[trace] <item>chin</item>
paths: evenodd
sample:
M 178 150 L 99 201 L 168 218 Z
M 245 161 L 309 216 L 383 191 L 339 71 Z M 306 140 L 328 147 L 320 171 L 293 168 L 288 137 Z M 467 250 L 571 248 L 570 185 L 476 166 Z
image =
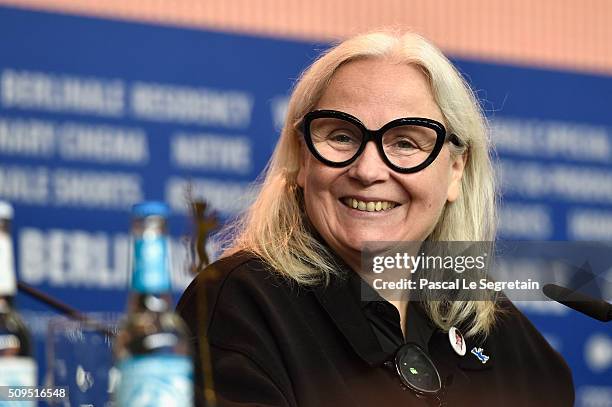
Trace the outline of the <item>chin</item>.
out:
M 371 232 L 360 234 L 352 234 L 353 238 L 349 240 L 347 246 L 356 251 L 361 251 L 366 243 L 377 242 L 395 241 L 400 238 L 392 235 L 387 232 L 382 231 L 380 232 Z

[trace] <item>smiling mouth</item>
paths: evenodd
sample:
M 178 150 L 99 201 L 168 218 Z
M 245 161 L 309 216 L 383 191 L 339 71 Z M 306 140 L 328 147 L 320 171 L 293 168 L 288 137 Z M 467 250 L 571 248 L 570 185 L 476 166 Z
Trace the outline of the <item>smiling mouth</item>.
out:
M 400 204 L 390 201 L 364 201 L 358 200 L 354 198 L 349 197 L 341 198 L 341 202 L 345 205 L 349 207 L 360 211 L 371 212 L 375 212 L 386 211 L 394 208 Z

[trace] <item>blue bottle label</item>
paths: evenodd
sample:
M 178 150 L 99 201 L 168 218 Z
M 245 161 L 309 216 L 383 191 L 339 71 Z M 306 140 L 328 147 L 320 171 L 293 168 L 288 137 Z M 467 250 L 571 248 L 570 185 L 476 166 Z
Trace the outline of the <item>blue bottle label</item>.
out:
M 167 246 L 167 239 L 161 235 L 157 237 L 137 239 L 134 243 L 134 260 L 131 286 L 134 291 L 154 294 L 169 291 L 171 290 L 171 282 L 168 263 Z
M 189 357 L 176 355 L 164 355 L 162 356 L 138 356 L 122 361 L 118 366 L 120 374 L 120 380 L 116 395 L 116 400 L 119 406 L 142 407 L 181 407 L 193 405 L 193 367 Z

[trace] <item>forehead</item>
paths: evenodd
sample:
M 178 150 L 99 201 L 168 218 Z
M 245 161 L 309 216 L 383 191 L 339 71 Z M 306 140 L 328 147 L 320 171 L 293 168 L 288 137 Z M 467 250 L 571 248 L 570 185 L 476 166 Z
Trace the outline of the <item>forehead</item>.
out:
M 428 79 L 420 67 L 413 64 L 399 63 L 388 59 L 378 58 L 376 59 L 363 59 L 349 62 L 341 66 L 335 73 L 316 106 L 317 109 L 328 109 L 344 111 L 357 117 L 365 123 L 369 128 L 377 128 L 394 119 L 402 117 L 424 117 L 443 121 L 443 117 L 437 104 L 434 99 Z

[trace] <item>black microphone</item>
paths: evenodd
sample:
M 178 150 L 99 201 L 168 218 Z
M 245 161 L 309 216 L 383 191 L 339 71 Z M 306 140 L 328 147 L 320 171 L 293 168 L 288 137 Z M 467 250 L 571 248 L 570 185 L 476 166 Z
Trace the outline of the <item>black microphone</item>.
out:
M 18 289 L 22 292 L 39 301 L 49 306 L 57 311 L 73 320 L 79 321 L 92 327 L 101 333 L 109 337 L 115 337 L 115 331 L 110 327 L 85 315 L 76 309 L 49 295 L 25 283 L 18 281 Z
M 605 301 L 594 298 L 574 290 L 569 289 L 555 284 L 546 284 L 543 288 L 543 293 L 549 298 L 597 320 L 604 322 L 608 322 L 612 320 L 612 304 Z

